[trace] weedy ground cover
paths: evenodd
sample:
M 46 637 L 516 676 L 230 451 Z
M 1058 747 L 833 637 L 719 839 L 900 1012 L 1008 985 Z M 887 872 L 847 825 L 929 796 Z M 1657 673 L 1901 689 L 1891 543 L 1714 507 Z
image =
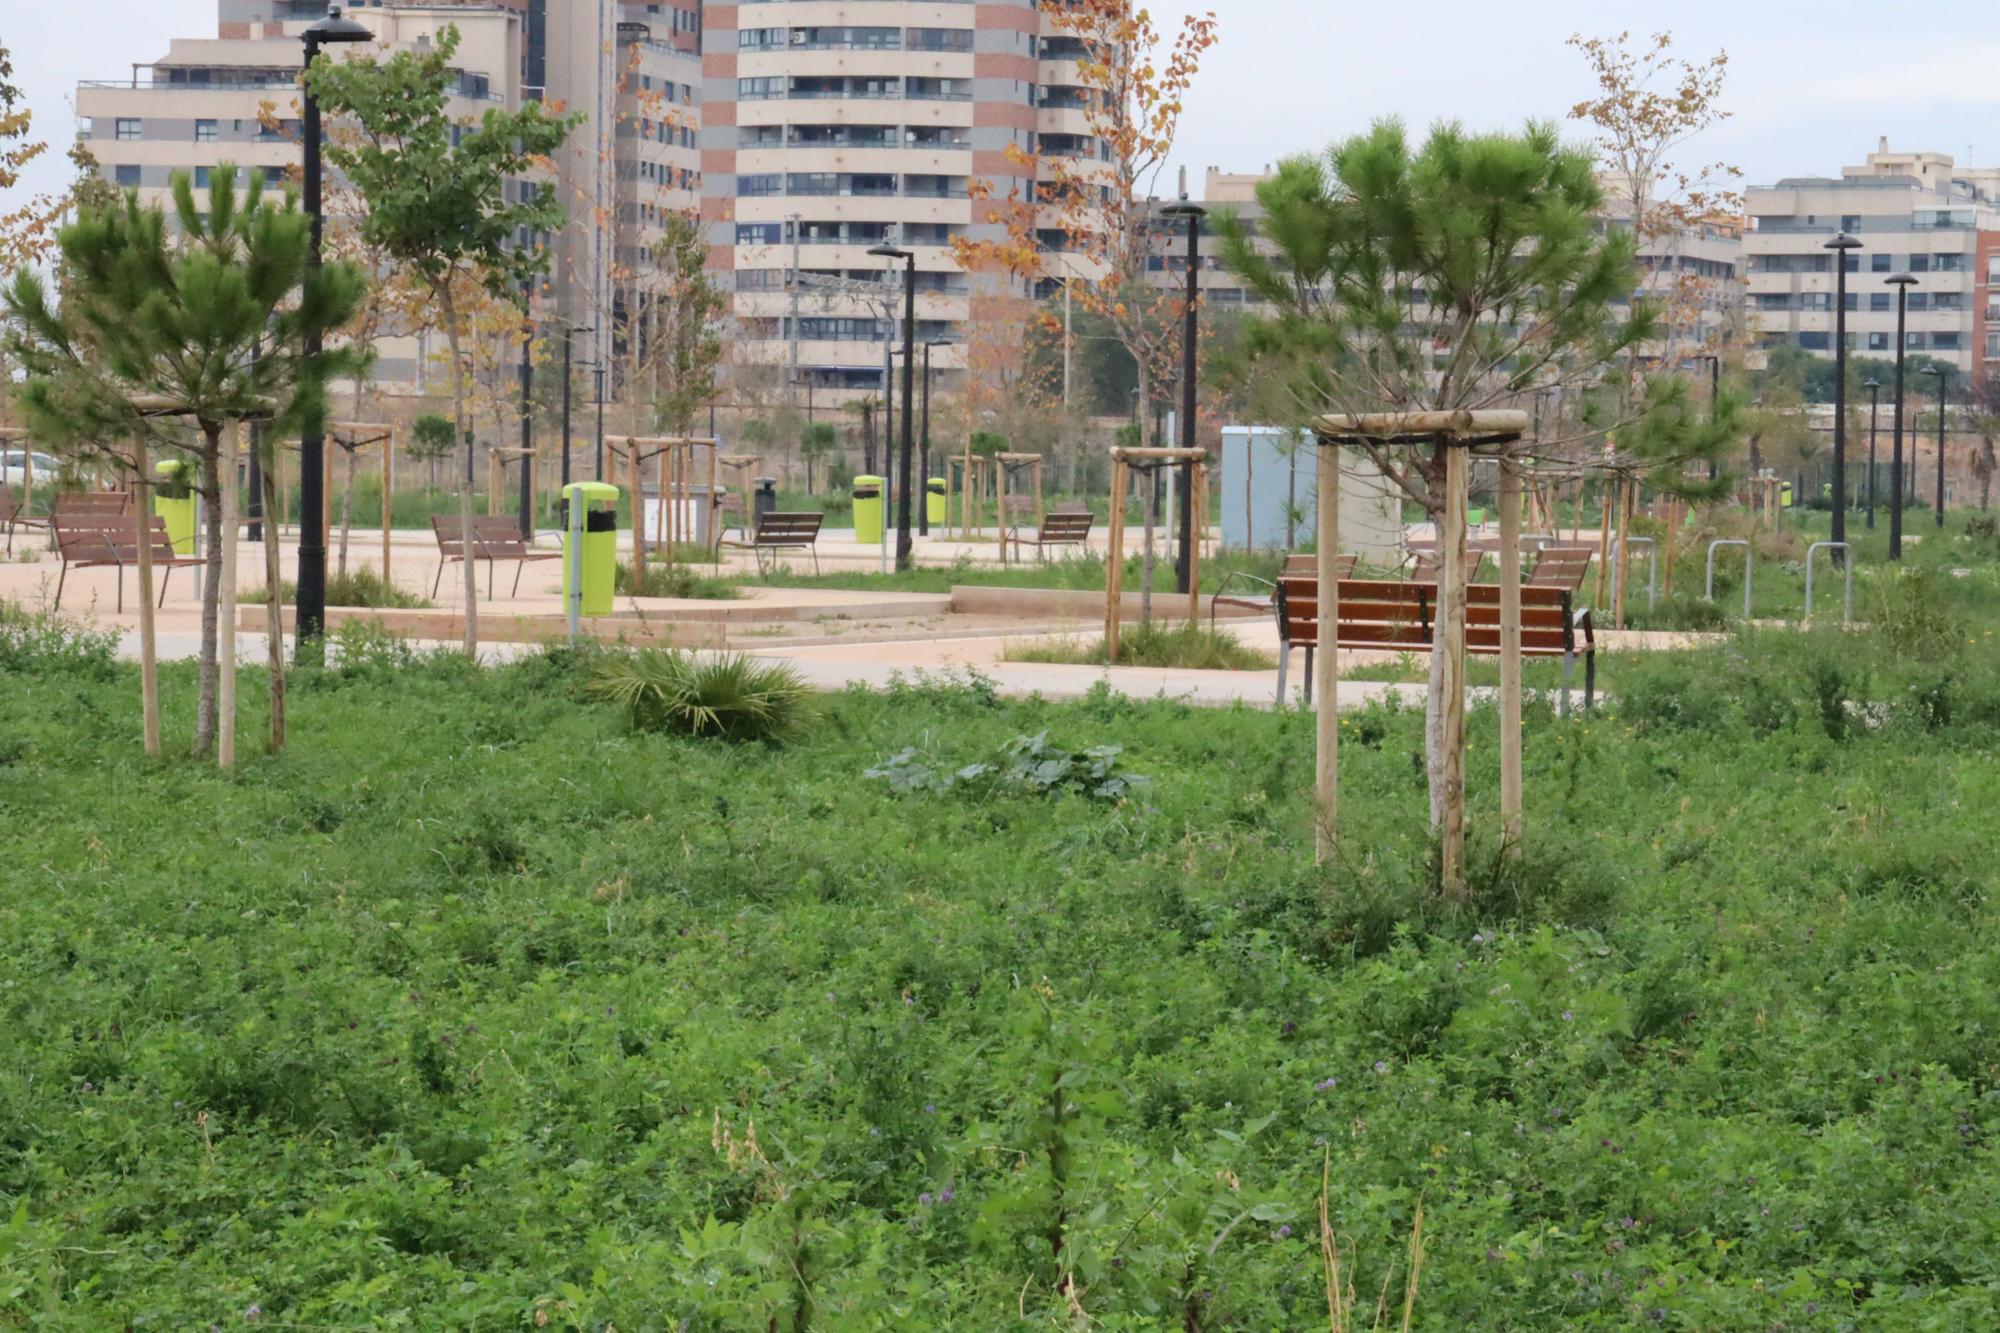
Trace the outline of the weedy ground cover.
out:
M 1323 877 L 1310 861 L 1311 715 L 1122 700 L 1004 702 L 975 677 L 821 699 L 805 734 L 783 746 L 635 730 L 625 709 L 587 697 L 597 659 L 557 650 L 492 671 L 365 637 L 294 679 L 291 750 L 229 773 L 141 756 L 135 678 L 97 642 L 0 619 L 0 1291 L 0 1323 L 52 1328 L 302 1326 L 980 1330 L 1051 1328 L 1324 1328 L 1320 1185 L 1355 1289 L 1402 1293 L 1416 1211 L 1423 1213 L 1416 1328 L 1969 1329 L 1993 1326 L 2000 1284 L 2000 927 L 1992 896 L 2000 804 L 2000 679 L 1985 631 L 1932 591 L 1895 633 L 1740 635 L 1710 650 L 1608 662 L 1613 708 L 1566 722 L 1529 707 L 1529 840 L 1518 862 L 1491 842 L 1497 761 L 1491 712 L 1473 714 L 1474 897 L 1449 905 L 1432 895 L 1417 714 L 1370 708 L 1343 719 L 1344 857 Z

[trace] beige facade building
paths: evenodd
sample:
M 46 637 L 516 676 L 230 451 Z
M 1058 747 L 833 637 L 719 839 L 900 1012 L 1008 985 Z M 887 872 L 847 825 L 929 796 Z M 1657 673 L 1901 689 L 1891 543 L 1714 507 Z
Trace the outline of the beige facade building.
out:
M 1797 177 L 1746 192 L 1751 228 L 1745 239 L 1749 312 L 1756 336 L 1766 346 L 1793 345 L 1830 357 L 1833 353 L 1835 274 L 1826 241 L 1843 232 L 1862 243 L 1847 259 L 1847 329 L 1850 351 L 1876 358 L 1895 355 L 1896 289 L 1885 280 L 1902 273 L 1912 275 L 1905 338 L 1907 350 L 1955 364 L 1962 373 L 1990 373 L 2000 362 L 2000 311 L 1993 308 L 2000 275 L 1994 244 L 2000 233 L 2000 170 L 1960 170 L 1948 154 L 1891 151 L 1885 140 L 1863 165 L 1844 168 L 1839 177 Z

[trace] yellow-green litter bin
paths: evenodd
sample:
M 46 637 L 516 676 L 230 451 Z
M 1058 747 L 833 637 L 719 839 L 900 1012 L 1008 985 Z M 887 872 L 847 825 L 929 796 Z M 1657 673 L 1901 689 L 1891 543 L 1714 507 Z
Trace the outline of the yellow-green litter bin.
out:
M 948 484 L 945 478 L 933 477 L 927 481 L 926 512 L 927 522 L 932 525 L 944 524 L 947 520 L 948 510 Z
M 195 555 L 196 501 L 193 485 L 195 474 L 194 464 L 186 460 L 167 460 L 155 465 L 157 479 L 154 484 L 154 513 L 163 519 L 174 554 L 182 556 Z
M 1780 508 L 1794 508 L 1794 491 L 1791 483 L 1783 483 L 1780 488 Z
M 883 477 L 863 475 L 854 478 L 852 491 L 853 521 L 856 543 L 864 545 L 880 545 L 884 534 L 884 496 L 886 488 Z
M 617 521 L 618 487 L 598 482 L 577 482 L 564 487 L 564 533 L 563 588 L 566 608 L 569 603 L 573 561 L 572 543 L 581 541 L 581 615 L 608 616 L 613 608 L 617 543 Z

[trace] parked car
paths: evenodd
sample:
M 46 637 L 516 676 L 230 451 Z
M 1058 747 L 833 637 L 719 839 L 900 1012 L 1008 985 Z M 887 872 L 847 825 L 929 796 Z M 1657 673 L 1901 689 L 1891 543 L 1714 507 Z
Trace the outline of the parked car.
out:
M 29 464 L 31 460 L 37 488 L 54 486 L 62 466 L 61 460 L 43 453 L 16 449 L 10 449 L 0 453 L 0 483 L 21 489 L 26 483 Z

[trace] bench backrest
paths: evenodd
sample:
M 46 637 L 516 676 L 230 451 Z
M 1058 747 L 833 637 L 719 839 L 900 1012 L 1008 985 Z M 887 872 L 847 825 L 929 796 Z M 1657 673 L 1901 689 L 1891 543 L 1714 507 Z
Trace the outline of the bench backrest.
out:
M 1341 647 L 1427 652 L 1435 643 L 1437 586 L 1413 581 L 1341 579 L 1338 584 L 1336 640 Z M 1523 655 L 1558 656 L 1574 650 L 1576 622 L 1566 589 L 1521 587 Z M 1281 642 L 1308 646 L 1316 641 L 1318 630 L 1318 579 L 1284 574 L 1278 582 L 1277 614 Z M 1468 585 L 1466 603 L 1467 651 L 1495 655 L 1500 651 L 1500 588 L 1496 585 Z M 1588 638 L 1591 632 L 1586 616 L 1583 627 Z
M 1439 556 L 1435 550 L 1419 553 L 1412 575 L 1412 581 L 1433 584 L 1437 582 L 1440 568 Z M 1464 552 L 1465 576 L 1468 585 L 1475 581 L 1486 558 L 1485 551 L 1469 548 Z
M 51 526 L 60 560 L 65 563 L 96 562 L 127 564 L 137 561 L 139 516 L 130 514 L 72 513 L 53 515 Z M 164 564 L 178 559 L 168 535 L 164 517 L 153 514 L 149 526 L 154 561 Z
M 20 513 L 20 501 L 11 485 L 0 484 L 0 523 L 11 523 Z
M 531 547 L 520 535 L 518 517 L 506 515 L 480 515 L 471 520 L 475 559 L 518 559 L 529 553 Z M 441 554 L 447 558 L 462 558 L 462 520 L 458 516 L 434 515 L 431 521 Z
M 1077 513 L 1047 513 L 1037 534 L 1037 543 L 1041 545 L 1068 544 L 1080 544 L 1086 542 L 1095 522 L 1095 515 L 1089 512 Z
M 123 492 L 86 491 L 58 493 L 54 502 L 53 514 L 123 514 L 130 511 L 130 496 Z
M 1562 588 L 1572 592 L 1580 591 L 1590 563 L 1596 553 L 1595 548 L 1587 546 L 1550 546 L 1538 551 L 1526 579 L 1529 586 Z
M 752 546 L 810 546 L 814 544 L 824 521 L 824 513 L 816 511 L 769 511 L 759 517 L 752 538 Z
M 1314 553 L 1295 553 L 1286 555 L 1281 571 L 1284 575 L 1316 577 L 1318 556 Z M 1358 556 L 1351 553 L 1341 553 L 1336 558 L 1336 577 L 1344 579 L 1352 577 L 1358 562 Z

